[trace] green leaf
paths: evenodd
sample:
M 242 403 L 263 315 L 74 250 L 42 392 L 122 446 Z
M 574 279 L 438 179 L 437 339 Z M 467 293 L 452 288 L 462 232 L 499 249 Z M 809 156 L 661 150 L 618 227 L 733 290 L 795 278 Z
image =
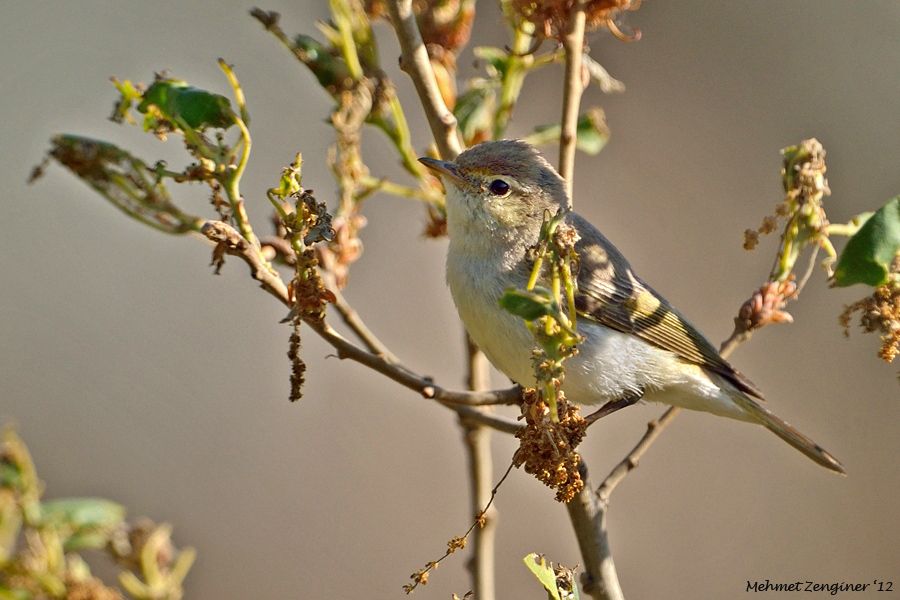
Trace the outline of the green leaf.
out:
M 531 553 L 522 558 L 526 566 L 538 580 L 548 593 L 548 597 L 554 600 L 561 600 L 559 594 L 556 583 L 556 575 L 552 567 L 543 556 L 535 553 Z
M 101 548 L 106 544 L 109 531 L 124 521 L 125 509 L 122 505 L 105 499 L 95 498 L 65 498 L 41 502 L 42 525 L 58 528 L 64 538 L 64 551 L 75 551 L 87 548 Z
M 500 306 L 507 311 L 528 321 L 533 321 L 541 317 L 554 314 L 554 309 L 549 299 L 543 296 L 530 292 L 509 288 L 504 292 L 499 301 Z
M 833 279 L 835 285 L 841 287 L 861 283 L 872 286 L 884 285 L 889 279 L 890 266 L 900 249 L 900 195 L 890 200 L 870 217 L 856 234 L 849 239 L 837 263 Z
M 329 93 L 334 94 L 341 89 L 345 89 L 353 83 L 349 68 L 342 58 L 336 55 L 328 48 L 312 37 L 304 34 L 298 34 L 294 39 L 294 49 L 298 58 L 307 66 L 314 75 L 321 86 L 326 89 Z
M 183 122 L 193 129 L 203 130 L 207 127 L 227 128 L 235 123 L 235 115 L 227 98 L 189 85 L 184 81 L 171 79 L 164 79 L 154 82 L 145 92 L 137 110 L 144 114 L 150 114 L 154 107 L 165 120 L 177 125 Z
M 67 524 L 77 527 L 102 527 L 116 525 L 124 519 L 125 509 L 121 504 L 102 498 L 62 498 L 42 502 L 42 519 L 45 524 Z
M 497 47 L 481 46 L 473 48 L 473 53 L 477 58 L 486 62 L 488 75 L 492 78 L 502 79 L 509 68 L 510 58 L 509 52 Z
M 0 462 L 0 488 L 14 488 L 18 487 L 21 481 L 21 473 L 14 465 L 4 462 Z
M 33 597 L 26 591 L 21 589 L 15 589 L 9 588 L 4 585 L 0 585 L 0 600 L 29 600 Z
M 591 155 L 595 155 L 600 152 L 609 140 L 610 134 L 602 109 L 595 107 L 579 117 L 576 129 L 576 147 L 583 152 Z M 561 125 L 555 124 L 553 125 L 544 125 L 536 127 L 533 133 L 523 139 L 534 145 L 539 145 L 558 141 L 561 131 Z

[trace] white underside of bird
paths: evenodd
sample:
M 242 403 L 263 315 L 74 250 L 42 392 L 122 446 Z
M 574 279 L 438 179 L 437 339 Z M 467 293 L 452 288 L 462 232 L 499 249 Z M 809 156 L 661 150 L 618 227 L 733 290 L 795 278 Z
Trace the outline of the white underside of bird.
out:
M 579 353 L 567 360 L 563 389 L 568 399 L 579 404 L 593 405 L 618 400 L 630 394 L 642 395 L 642 400 L 662 403 L 746 421 L 757 421 L 735 402 L 734 395 L 742 394 L 723 379 L 681 359 L 674 353 L 658 348 L 633 335 L 620 332 L 586 319 L 579 319 L 577 327 L 586 340 L 579 345 Z M 515 382 L 525 386 L 534 385 L 535 379 L 531 356 L 536 341 L 522 319 L 507 312 L 499 304 L 499 299 L 507 287 L 514 287 L 517 283 L 507 274 L 503 273 L 504 266 L 487 261 L 457 261 L 452 258 L 462 253 L 449 252 L 447 266 L 448 285 L 460 316 L 472 338 L 494 366 Z M 451 244 L 460 242 L 460 236 L 455 238 L 451 235 Z M 495 269 L 493 274 L 486 274 L 485 269 Z

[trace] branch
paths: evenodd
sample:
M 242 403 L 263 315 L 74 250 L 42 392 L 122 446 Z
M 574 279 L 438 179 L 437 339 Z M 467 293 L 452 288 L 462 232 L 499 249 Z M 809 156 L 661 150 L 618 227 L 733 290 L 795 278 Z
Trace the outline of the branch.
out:
M 326 322 L 310 320 L 307 324 L 336 350 L 339 358 L 348 358 L 379 372 L 407 388 L 417 391 L 425 398 L 434 400 L 477 422 L 506 433 L 515 433 L 521 426 L 516 420 L 485 413 L 474 407 L 502 404 L 516 404 L 521 396 L 521 388 L 515 387 L 501 390 L 463 391 L 448 390 L 436 385 L 430 377 L 419 375 L 407 368 L 397 361 L 387 359 L 393 354 L 380 355 L 357 346 L 342 336 Z M 250 268 L 252 277 L 260 282 L 261 286 L 288 307 L 292 306 L 286 286 L 278 273 L 269 268 L 258 251 L 230 225 L 221 221 L 207 221 L 200 230 L 206 237 L 217 244 L 215 255 L 228 254 L 242 259 Z M 369 331 L 357 314 L 355 323 L 361 330 Z M 345 300 L 343 307 L 348 314 L 356 314 Z M 372 334 L 367 343 L 383 346 Z
M 484 425 L 460 414 L 460 424 L 463 429 L 463 437 L 467 453 L 470 481 L 470 508 L 473 514 L 482 514 L 481 525 L 474 533 L 472 556 L 467 565 L 471 575 L 475 597 L 481 600 L 495 600 L 495 543 L 497 523 L 497 511 L 492 502 L 495 493 L 492 489 L 493 483 L 491 441 L 490 430 Z M 467 374 L 467 387 L 475 393 L 482 392 L 490 388 L 490 376 L 488 363 L 484 355 L 466 334 Z
M 291 306 L 287 287 L 277 272 L 272 269 L 258 249 L 230 225 L 222 221 L 206 221 L 200 231 L 211 241 L 217 244 L 214 253 L 214 261 L 218 262 L 224 254 L 236 256 L 244 260 L 250 268 L 252 277 L 261 283 L 261 287 L 289 307 Z
M 559 172 L 565 181 L 568 200 L 568 209 L 572 208 L 574 166 L 576 147 L 577 125 L 582 94 L 584 90 L 582 68 L 582 59 L 584 51 L 585 11 L 588 0 L 576 0 L 569 15 L 568 28 L 562 40 L 566 55 L 563 97 L 563 106 L 559 150 Z
M 358 314 L 346 300 L 340 291 L 332 276 L 324 274 L 327 287 L 335 297 L 332 304 L 340 315 L 343 321 L 353 332 L 366 347 L 369 351 L 381 357 L 386 361 L 393 364 L 399 364 L 399 360 L 380 340 L 367 326 Z
M 401 67 L 412 79 L 426 116 L 441 157 L 447 160 L 452 160 L 461 152 L 462 148 L 457 133 L 457 122 L 455 117 L 443 101 L 426 48 L 420 34 L 412 6 L 412 0 L 389 0 L 388 4 L 392 22 L 402 50 Z
M 648 422 L 646 432 L 636 445 L 621 462 L 617 464 L 600 485 L 596 493 L 598 501 L 606 508 L 612 493 L 630 472 L 637 467 L 640 459 L 659 436 L 681 411 L 679 407 L 671 406 L 660 417 Z
M 608 539 L 607 516 L 611 494 L 615 489 L 638 465 L 641 458 L 667 427 L 674 421 L 682 409 L 673 406 L 668 408 L 660 417 L 649 422 L 645 433 L 634 447 L 612 470 L 594 492 L 585 469 L 583 474 L 584 488 L 567 506 L 585 564 L 585 572 L 583 576 L 583 587 L 585 592 L 598 600 L 620 600 L 624 598 L 615 568 Z M 742 343 L 750 338 L 750 331 L 740 331 L 739 319 L 735 319 L 734 331 L 720 348 L 720 353 L 725 359 Z

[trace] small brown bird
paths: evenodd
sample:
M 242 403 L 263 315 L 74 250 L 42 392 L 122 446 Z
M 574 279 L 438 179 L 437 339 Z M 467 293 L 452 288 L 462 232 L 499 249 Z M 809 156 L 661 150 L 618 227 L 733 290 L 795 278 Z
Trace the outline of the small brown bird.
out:
M 577 355 L 566 361 L 565 396 L 580 404 L 603 404 L 636 397 L 760 424 L 816 462 L 833 471 L 845 473 L 841 463 L 821 447 L 760 404 L 762 392 L 720 356 L 717 350 L 671 305 L 633 272 L 627 260 L 593 225 L 572 211 L 564 219 L 581 236 L 575 247 L 580 257 L 576 296 L 580 334 L 584 336 Z M 469 334 L 496 367 L 520 385 L 534 385 L 531 357 L 534 339 L 522 320 L 501 308 L 498 301 L 507 288 L 524 289 L 532 268 L 526 252 L 538 242 L 545 210 L 555 213 L 568 205 L 564 180 L 534 147 L 522 141 L 508 140 L 482 143 L 460 154 L 454 162 L 425 158 L 419 160 L 442 176 L 447 194 L 447 221 L 450 240 L 447 261 L 447 280 L 458 312 Z

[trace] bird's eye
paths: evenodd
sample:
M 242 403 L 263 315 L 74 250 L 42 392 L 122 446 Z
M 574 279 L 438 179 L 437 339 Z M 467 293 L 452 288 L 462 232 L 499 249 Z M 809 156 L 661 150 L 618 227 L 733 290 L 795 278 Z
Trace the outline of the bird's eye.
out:
M 506 182 L 500 179 L 496 179 L 491 182 L 489 186 L 489 190 L 493 195 L 498 196 L 504 196 L 509 193 L 510 189 L 510 185 Z

